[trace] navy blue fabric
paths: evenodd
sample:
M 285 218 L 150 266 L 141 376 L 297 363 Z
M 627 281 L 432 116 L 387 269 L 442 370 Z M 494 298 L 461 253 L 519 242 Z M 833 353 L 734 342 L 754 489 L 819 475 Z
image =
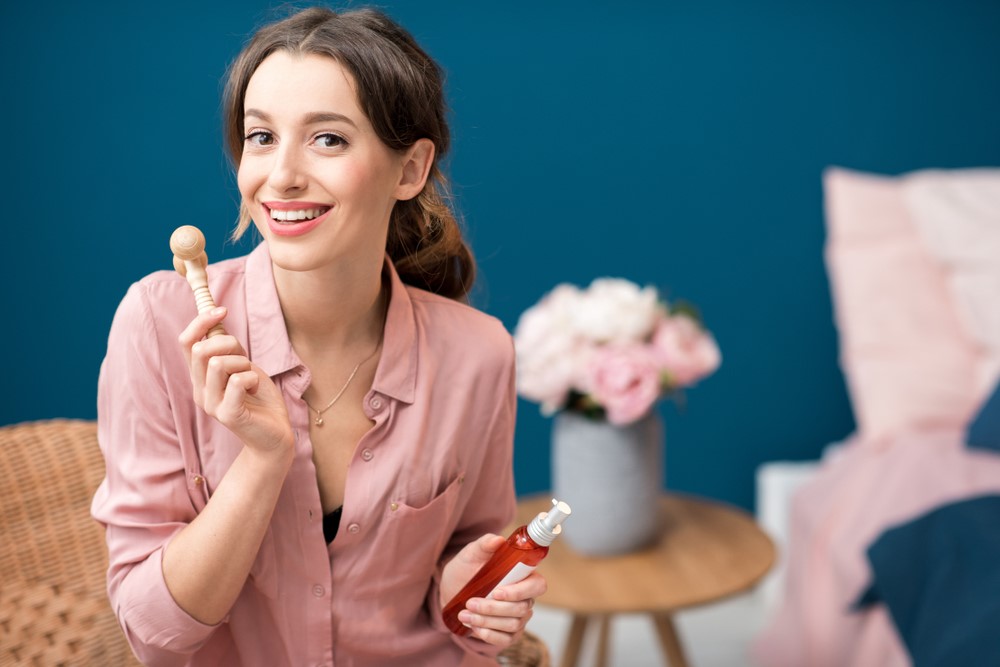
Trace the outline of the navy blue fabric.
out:
M 968 428 L 966 440 L 969 447 L 991 450 L 1000 453 L 1000 382 L 985 402 Z
M 323 516 L 323 526 L 324 536 L 327 544 L 331 544 L 338 532 L 341 521 L 343 507 L 342 506 Z
M 887 530 L 869 548 L 867 553 L 874 575 L 873 582 L 856 603 L 858 608 L 881 602 L 885 604 L 916 667 L 951 667 L 965 665 L 1000 665 L 1000 495 L 978 497 L 942 506 L 906 524 Z

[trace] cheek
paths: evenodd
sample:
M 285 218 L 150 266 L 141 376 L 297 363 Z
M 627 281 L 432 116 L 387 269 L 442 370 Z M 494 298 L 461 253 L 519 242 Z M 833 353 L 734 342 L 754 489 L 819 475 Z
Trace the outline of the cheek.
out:
M 393 187 L 392 166 L 383 162 L 369 161 L 344 162 L 335 172 L 331 171 L 326 178 L 331 190 L 338 193 L 344 200 L 351 200 L 361 205 L 369 206 L 376 204 L 382 205 L 391 197 Z
M 260 221 L 261 212 L 254 200 L 255 195 L 258 191 L 262 182 L 259 174 L 255 172 L 253 161 L 243 159 L 237 170 L 237 184 L 243 203 L 250 215 L 252 225 L 256 227 L 260 234 L 266 238 L 265 233 L 267 229 L 265 224 Z
M 253 193 L 252 180 L 253 182 L 252 169 L 245 158 L 241 162 L 237 170 L 237 183 L 239 191 L 245 200 L 249 200 Z

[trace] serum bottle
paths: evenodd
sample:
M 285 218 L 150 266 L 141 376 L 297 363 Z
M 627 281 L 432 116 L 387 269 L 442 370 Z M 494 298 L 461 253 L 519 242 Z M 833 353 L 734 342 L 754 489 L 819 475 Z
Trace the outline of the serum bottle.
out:
M 452 600 L 448 602 L 443 611 L 443 619 L 449 629 L 459 636 L 466 636 L 471 630 L 458 620 L 458 615 L 466 606 L 467 601 L 474 597 L 491 597 L 494 590 L 500 586 L 515 583 L 527 577 L 548 553 L 550 545 L 561 532 L 561 524 L 571 513 L 571 508 L 565 503 L 553 499 L 553 508 L 548 512 L 539 513 L 529 524 L 520 526 L 480 569 Z

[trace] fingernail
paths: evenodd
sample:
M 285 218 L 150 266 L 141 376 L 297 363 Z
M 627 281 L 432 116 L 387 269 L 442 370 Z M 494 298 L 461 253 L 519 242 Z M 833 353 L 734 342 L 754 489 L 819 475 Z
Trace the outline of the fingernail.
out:
M 480 609 L 480 603 L 478 599 L 470 599 L 466 605 L 467 609 L 478 612 Z
M 211 312 L 211 315 L 215 316 L 219 316 L 224 314 L 226 311 L 225 307 L 215 307 Z
M 468 611 L 462 610 L 458 615 L 458 620 L 462 623 L 468 625 L 472 620 L 472 614 Z

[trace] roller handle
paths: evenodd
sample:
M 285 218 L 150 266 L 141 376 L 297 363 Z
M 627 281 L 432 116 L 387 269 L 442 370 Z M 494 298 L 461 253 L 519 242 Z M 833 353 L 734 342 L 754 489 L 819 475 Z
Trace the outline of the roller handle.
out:
M 194 294 L 196 306 L 199 313 L 204 313 L 213 310 L 216 306 L 208 286 L 208 280 L 206 268 L 208 263 L 207 256 L 204 251 L 205 245 L 205 238 L 201 231 L 194 226 L 186 225 L 177 228 L 170 237 L 170 247 L 174 255 L 173 264 L 176 271 L 186 278 Z M 224 334 L 225 330 L 220 323 L 211 328 L 208 333 L 208 337 Z

